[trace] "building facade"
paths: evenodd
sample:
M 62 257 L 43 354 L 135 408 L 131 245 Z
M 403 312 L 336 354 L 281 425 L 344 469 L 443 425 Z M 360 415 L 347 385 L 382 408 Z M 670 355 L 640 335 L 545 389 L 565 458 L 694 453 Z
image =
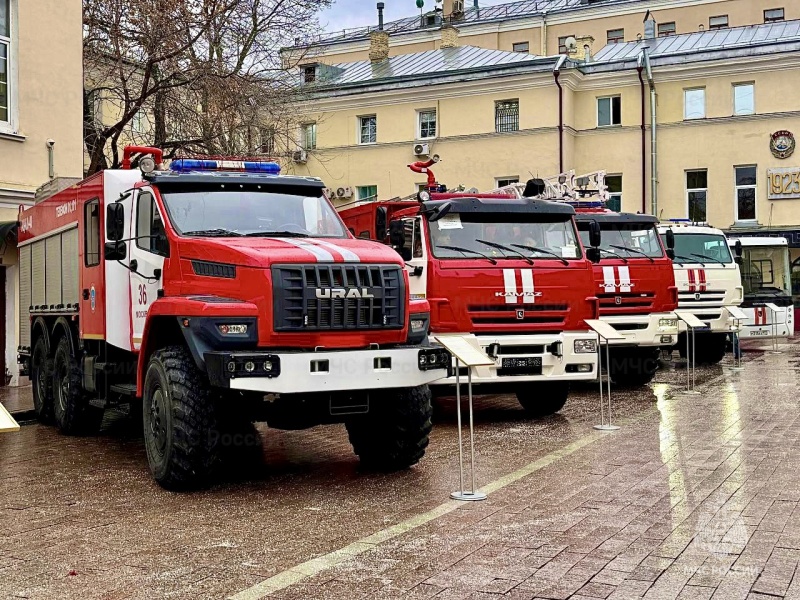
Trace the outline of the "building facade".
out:
M 82 175 L 83 148 L 82 137 L 83 96 L 82 91 L 82 6 L 80 0 L 0 0 L 0 259 L 0 285 L 4 291 L 0 311 L 4 321 L 0 329 L 3 333 L 0 348 L 4 348 L 0 365 L 0 383 L 17 384 L 18 294 L 17 253 L 15 240 L 16 224 L 20 205 L 33 204 L 37 189 L 44 184 L 62 178 L 76 178 Z

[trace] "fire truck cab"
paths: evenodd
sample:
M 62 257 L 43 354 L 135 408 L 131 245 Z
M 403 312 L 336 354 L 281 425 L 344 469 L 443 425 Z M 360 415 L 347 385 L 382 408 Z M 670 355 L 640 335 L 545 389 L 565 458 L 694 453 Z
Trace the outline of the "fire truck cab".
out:
M 448 353 L 427 343 L 428 306 L 424 299 L 409 303 L 409 281 L 402 262 L 390 249 L 352 238 L 323 193 L 323 183 L 315 178 L 281 176 L 276 163 L 180 159 L 160 171 L 161 153 L 154 148 L 126 148 L 125 168 L 102 172 L 20 213 L 21 345 L 19 356 L 23 371 L 31 377 L 36 411 L 43 421 L 54 421 L 65 434 L 96 432 L 106 407 L 127 402 L 142 421 L 149 465 L 154 479 L 167 488 L 193 487 L 205 482 L 218 465 L 221 435 L 263 420 L 277 428 L 302 428 L 324 423 L 345 422 L 355 451 L 365 464 L 383 469 L 407 468 L 423 456 L 431 427 L 430 382 L 447 375 Z M 140 169 L 129 169 L 132 154 L 141 152 Z

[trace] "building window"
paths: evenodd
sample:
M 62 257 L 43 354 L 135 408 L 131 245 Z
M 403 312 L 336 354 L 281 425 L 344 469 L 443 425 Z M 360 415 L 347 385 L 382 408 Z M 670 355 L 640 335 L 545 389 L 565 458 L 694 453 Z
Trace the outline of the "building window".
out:
M 371 185 L 367 186 L 357 186 L 356 190 L 357 192 L 357 199 L 359 202 L 364 201 L 373 201 L 377 200 L 377 185 Z
M 376 143 L 377 133 L 377 119 L 375 115 L 370 115 L 366 116 L 358 117 L 359 127 L 359 144 L 372 144 Z
M 558 54 L 567 54 L 568 50 L 566 42 L 570 37 L 574 38 L 574 35 L 570 35 L 566 36 L 562 36 L 558 38 Z
M 688 120 L 705 118 L 706 114 L 705 109 L 705 88 L 697 88 L 695 89 L 688 89 L 684 90 L 684 119 Z
M 275 127 L 273 126 L 259 128 L 259 140 L 258 153 L 271 156 L 275 154 Z
M 597 123 L 598 127 L 612 126 L 621 124 L 621 96 L 615 96 L 613 97 L 605 97 L 597 99 Z
M 735 168 L 736 204 L 736 221 L 756 221 L 756 199 L 757 177 L 757 166 L 744 166 Z
M 302 67 L 303 77 L 303 83 L 312 83 L 316 80 L 316 76 L 317 66 L 314 64 L 310 65 L 306 65 Z
M 519 131 L 519 103 L 518 99 L 500 101 L 496 102 L 495 110 L 496 132 L 501 133 Z
M 314 150 L 317 146 L 317 123 L 306 123 L 301 126 L 301 144 L 303 149 L 308 150 Z
M 609 44 L 620 43 L 624 42 L 624 29 L 613 29 L 607 31 L 607 43 Z
M 148 116 L 145 110 L 141 109 L 135 113 L 131 120 L 131 129 L 134 134 L 145 134 L 149 129 L 149 123 Z
M 97 266 L 100 262 L 100 232 L 99 203 L 99 199 L 93 199 L 86 203 L 85 207 L 84 224 L 84 258 L 86 267 Z
M 529 42 L 519 42 L 517 43 L 513 43 L 512 48 L 512 52 L 525 53 L 529 53 Z
M 778 8 L 774 9 L 770 9 L 764 10 L 764 22 L 767 23 L 782 21 L 784 21 L 785 17 L 784 12 L 784 8 Z
M 11 23 L 10 0 L 0 0 L 0 122 L 10 123 L 10 99 L 11 45 Z
M 727 28 L 729 25 L 728 15 L 720 15 L 718 16 L 713 16 L 709 18 L 709 30 Z
M 608 175 L 605 179 L 605 185 L 608 187 L 609 199 L 606 206 L 609 210 L 616 212 L 621 212 L 622 192 L 622 175 Z
M 511 177 L 496 178 L 496 187 L 499 188 L 507 187 L 508 186 L 519 183 L 519 176 L 514 176 Z
M 686 172 L 686 182 L 687 196 L 688 216 L 691 221 L 696 222 L 705 222 L 707 219 L 707 213 L 706 209 L 707 201 L 707 170 L 694 170 Z
M 437 134 L 437 115 L 436 110 L 423 110 L 418 113 L 418 135 L 419 139 L 428 139 L 435 138 Z
M 742 83 L 733 85 L 734 99 L 734 115 L 749 115 L 755 113 L 754 98 L 754 83 Z
M 657 27 L 658 29 L 658 37 L 664 37 L 676 34 L 676 22 L 667 22 L 665 23 L 659 23 Z

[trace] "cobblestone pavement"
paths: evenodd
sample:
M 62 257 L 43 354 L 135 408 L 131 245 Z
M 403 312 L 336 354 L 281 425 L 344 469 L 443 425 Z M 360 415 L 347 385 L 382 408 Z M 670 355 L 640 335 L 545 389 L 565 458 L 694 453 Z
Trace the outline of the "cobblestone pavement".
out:
M 172 494 L 157 488 L 147 473 L 143 446 L 126 421 L 111 414 L 99 438 L 66 438 L 52 428 L 30 423 L 14 434 L 0 434 L 0 597 L 53 598 L 325 598 L 548 599 L 571 598 L 800 598 L 800 576 L 794 577 L 800 556 L 800 450 L 796 391 L 800 377 L 800 343 L 782 346 L 783 355 L 754 350 L 746 353 L 745 372 L 734 373 L 725 365 L 698 370 L 699 396 L 682 395 L 686 370 L 663 370 L 649 389 L 614 392 L 615 421 L 623 427 L 615 433 L 596 432 L 598 402 L 595 386 L 578 389 L 560 415 L 537 421 L 527 420 L 512 396 L 479 397 L 476 404 L 477 481 L 490 495 L 483 503 L 458 503 L 447 498 L 458 485 L 454 399 L 442 399 L 428 455 L 417 467 L 401 473 L 381 475 L 360 472 L 342 427 L 322 427 L 300 432 L 279 432 L 260 426 L 262 452 L 236 454 L 226 479 L 204 493 Z

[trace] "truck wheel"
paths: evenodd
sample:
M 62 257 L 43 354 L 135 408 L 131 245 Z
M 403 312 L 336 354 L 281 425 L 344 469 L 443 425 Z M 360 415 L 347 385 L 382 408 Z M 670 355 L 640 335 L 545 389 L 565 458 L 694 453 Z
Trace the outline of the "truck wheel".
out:
M 216 464 L 218 440 L 216 429 L 216 417 L 207 379 L 197 368 L 189 352 L 181 346 L 171 346 L 154 353 L 149 362 L 145 375 L 143 394 L 143 415 L 145 447 L 152 476 L 164 488 L 174 490 L 195 488 L 207 483 Z
M 379 401 L 370 404 L 370 413 L 347 421 L 346 426 L 351 443 L 362 464 L 367 468 L 384 471 L 393 471 L 407 468 L 417 463 L 424 455 L 429 442 L 429 435 L 432 428 L 432 406 L 430 389 L 425 385 L 412 388 L 389 390 L 381 394 Z
M 727 336 L 724 334 L 713 333 L 699 336 L 696 343 L 697 364 L 713 365 L 722 361 L 725 355 L 726 351 Z
M 531 383 L 516 391 L 516 395 L 519 402 L 530 417 L 537 418 L 548 416 L 557 412 L 563 408 L 567 401 L 569 393 L 569 383 L 559 382 L 543 382 L 539 383 Z
M 32 387 L 32 393 L 35 413 L 40 421 L 44 423 L 50 422 L 53 414 L 53 405 L 52 382 L 48 372 L 52 369 L 52 362 L 47 355 L 47 348 L 44 337 L 39 336 L 36 340 L 31 357 L 31 368 L 30 372 Z
M 82 386 L 82 372 L 77 360 L 72 355 L 69 339 L 62 336 L 57 345 L 53 361 L 52 389 L 53 393 L 53 407 L 56 424 L 63 433 L 70 435 L 93 434 L 99 430 L 104 410 L 90 405 L 89 400 Z
M 658 369 L 658 361 L 659 349 L 638 348 L 634 351 L 612 352 L 610 357 L 612 363 L 610 369 L 612 380 L 615 384 L 625 387 L 640 387 L 652 381 Z

